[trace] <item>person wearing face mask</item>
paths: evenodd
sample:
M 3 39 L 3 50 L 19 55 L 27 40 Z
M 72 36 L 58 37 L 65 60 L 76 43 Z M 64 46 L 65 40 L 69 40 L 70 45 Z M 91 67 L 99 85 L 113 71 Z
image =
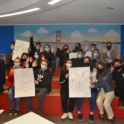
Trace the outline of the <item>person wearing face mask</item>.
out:
M 73 120 L 73 117 L 72 112 L 73 112 L 76 101 L 76 99 L 74 98 L 69 98 L 69 68 L 72 67 L 72 62 L 69 58 L 68 60 L 66 60 L 64 65 L 63 66 L 60 74 L 59 83 L 61 86 L 60 93 L 61 97 L 61 101 L 63 112 L 64 112 L 62 116 L 61 117 L 62 120 L 65 120 L 66 118 L 70 118 L 68 119 Z M 68 103 L 68 98 L 69 100 L 69 106 Z
M 100 54 L 98 49 L 94 49 L 92 53 L 93 59 L 92 58 L 93 67 L 96 68 L 97 66 L 97 64 L 100 60 Z
M 34 52 L 37 51 L 38 51 L 38 53 L 41 57 L 41 55 L 43 51 L 41 47 L 41 43 L 39 42 L 36 43 L 36 48 L 34 45 L 33 40 L 34 32 L 31 32 L 30 37 L 30 46 L 31 50 L 29 54 L 29 56 L 34 57 Z
M 94 111 L 96 104 L 97 90 L 98 89 L 94 88 L 92 89 L 91 90 L 90 106 L 90 110 L 89 117 L 89 122 L 93 122 L 94 120 Z M 89 77 L 92 83 L 95 84 L 96 82 L 96 69 L 94 68 L 93 67 L 90 57 L 84 57 L 83 62 L 83 66 L 81 67 L 89 67 L 90 69 L 90 77 Z M 84 120 L 82 114 L 81 113 L 83 101 L 84 98 L 78 98 L 77 101 L 77 105 L 78 115 L 78 119 L 79 121 L 83 121 Z
M 84 52 L 82 50 L 78 50 L 77 54 L 77 58 L 74 58 L 72 59 L 73 67 L 82 67 L 83 62 Z
M 37 95 L 38 93 L 38 113 L 41 117 L 42 115 L 42 106 L 46 95 L 49 94 L 52 88 L 51 87 L 52 80 L 52 76 L 48 68 L 48 60 L 45 59 L 41 61 L 41 68 L 36 70 L 34 74 L 35 79 L 34 83 L 35 81 L 35 90 Z M 26 101 L 28 106 L 28 111 L 30 111 L 28 112 L 33 111 L 32 104 L 32 97 L 26 97 Z
M 91 49 L 92 53 L 96 48 L 97 50 L 96 45 L 96 44 L 91 44 Z
M 61 67 L 62 68 L 64 64 L 64 63 L 68 58 L 69 60 L 69 54 L 68 49 L 69 51 L 69 47 L 66 43 L 61 50 L 61 46 L 57 46 L 56 56 L 59 58 L 59 67 Z
M 21 66 L 23 66 L 23 68 L 28 57 L 28 54 L 26 53 L 22 53 L 21 58 Z
M 105 46 L 102 47 L 101 60 L 106 63 L 107 69 L 110 69 L 111 65 L 114 60 L 118 58 L 119 52 L 118 48 L 116 45 L 113 51 L 112 48 L 112 44 L 109 40 L 106 44 L 106 48 Z
M 83 51 L 81 47 L 81 45 L 82 44 L 78 43 L 75 45 L 75 49 L 71 51 L 74 52 L 79 52 L 77 51 L 82 50 Z
M 17 57 L 14 61 L 14 66 L 10 69 L 8 79 L 10 82 L 11 83 L 8 94 L 10 105 L 11 109 L 10 107 L 10 111 L 9 115 L 12 116 L 10 115 L 18 116 L 20 111 L 20 98 L 16 98 L 16 107 L 14 107 L 14 87 L 15 89 L 14 84 L 14 70 L 16 69 L 20 69 L 23 67 L 19 65 L 21 65 L 21 61 L 19 57 Z
M 93 84 L 94 83 L 90 82 L 90 86 L 88 86 L 92 89 L 93 88 L 100 88 L 100 90 L 98 94 L 98 97 L 96 103 L 97 101 L 97 105 L 100 113 L 100 119 L 103 120 L 104 120 L 104 111 L 103 107 L 104 107 L 107 113 L 108 117 L 109 120 L 111 124 L 115 123 L 114 122 L 114 114 L 112 109 L 111 104 L 115 96 L 114 93 L 114 89 L 112 85 L 112 73 L 107 71 L 106 66 L 107 65 L 103 62 L 99 62 L 97 66 L 97 73 L 96 75 L 97 83 Z
M 115 81 L 116 87 L 114 91 L 116 96 L 120 97 L 119 98 L 122 102 L 122 107 L 124 107 L 124 66 L 123 66 L 121 61 L 119 60 L 115 60 L 113 64 L 114 64 L 113 68 L 114 66 L 113 75 L 113 80 Z
M 54 48 L 50 48 L 50 45 L 48 44 L 46 44 L 44 48 L 44 52 L 42 54 L 42 59 L 47 59 L 49 63 L 48 66 L 48 67 L 52 67 L 52 76 L 54 76 L 54 73 L 56 68 L 56 64 L 54 52 Z
M 10 69 L 13 65 L 14 64 L 12 59 L 14 47 L 15 47 L 15 42 L 11 42 L 10 45 L 11 50 L 9 55 L 9 59 L 7 63 L 6 65 L 5 63 L 5 69 L 9 71 Z

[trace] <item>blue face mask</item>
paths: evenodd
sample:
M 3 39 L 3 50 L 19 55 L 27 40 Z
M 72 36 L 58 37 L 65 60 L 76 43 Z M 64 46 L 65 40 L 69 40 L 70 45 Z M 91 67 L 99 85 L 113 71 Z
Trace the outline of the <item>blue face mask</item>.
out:
M 39 58 L 39 55 L 34 55 L 34 58 L 37 59 Z
M 47 70 L 47 66 L 43 65 L 41 65 L 41 69 L 44 71 Z
M 76 56 L 80 59 L 84 57 L 83 56 L 82 54 L 78 54 L 78 56 Z
M 19 67 L 20 65 L 20 63 L 14 63 L 15 68 L 16 67 Z
M 13 50 L 15 46 L 10 46 L 12 50 Z
M 48 52 L 49 52 L 50 48 L 45 48 L 45 51 Z
M 91 48 L 92 52 L 95 48 Z
M 93 53 L 94 58 L 95 57 L 98 57 L 98 53 Z
M 38 46 L 36 46 L 36 49 L 39 50 L 41 48 Z

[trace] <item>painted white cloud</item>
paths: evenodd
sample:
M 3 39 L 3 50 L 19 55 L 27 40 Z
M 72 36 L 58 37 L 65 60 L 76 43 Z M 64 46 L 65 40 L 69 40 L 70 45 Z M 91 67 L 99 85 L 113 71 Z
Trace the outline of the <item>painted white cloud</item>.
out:
M 42 27 L 36 32 L 39 33 L 48 33 L 48 29 L 47 31 L 44 27 Z
M 30 37 L 30 31 L 24 31 L 26 32 L 22 33 L 22 36 L 26 37 Z
M 90 33 L 97 33 L 99 31 L 95 30 L 97 29 L 91 28 L 87 31 Z
M 76 38 L 80 38 L 85 37 L 78 31 L 76 31 L 72 33 L 71 36 L 71 37 Z
M 116 31 L 112 30 L 111 30 L 105 34 L 104 37 L 119 37 L 119 35 Z

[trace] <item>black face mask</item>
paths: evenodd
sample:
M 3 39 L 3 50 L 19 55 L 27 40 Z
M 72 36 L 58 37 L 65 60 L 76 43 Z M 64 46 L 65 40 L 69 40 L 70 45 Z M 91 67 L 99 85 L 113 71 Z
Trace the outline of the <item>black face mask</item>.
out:
M 64 51 L 67 51 L 68 49 L 69 48 L 64 48 Z
M 76 49 L 79 49 L 79 46 L 76 46 Z
M 101 74 L 104 70 L 104 68 L 98 68 L 98 70 Z
M 107 50 L 110 50 L 111 48 L 111 46 L 107 46 Z
M 114 67 L 114 68 L 116 71 L 120 70 L 122 66 L 121 65 L 119 66 Z
M 27 60 L 26 59 L 22 59 L 23 62 Z
M 84 63 L 83 66 L 86 67 L 90 66 L 90 63 Z

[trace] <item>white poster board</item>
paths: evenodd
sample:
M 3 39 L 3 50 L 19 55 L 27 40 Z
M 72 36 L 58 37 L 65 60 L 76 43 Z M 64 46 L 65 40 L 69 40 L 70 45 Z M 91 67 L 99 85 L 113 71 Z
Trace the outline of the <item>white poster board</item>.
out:
M 78 98 L 83 97 L 91 97 L 91 91 L 89 87 L 90 83 L 90 68 L 88 67 L 80 67 L 78 68 L 69 68 L 69 95 L 70 99 L 72 97 L 76 98 L 80 97 Z
M 23 69 L 15 69 L 14 71 L 14 75 L 15 85 L 14 83 L 15 87 L 15 98 L 25 97 L 34 96 L 35 96 L 35 90 L 34 77 L 33 70 L 34 69 L 30 68 L 25 69 L 27 68 Z
M 22 53 L 25 53 L 23 52 L 28 53 L 29 46 L 29 42 L 18 40 L 16 40 L 14 51 L 13 50 L 14 53 L 12 57 L 12 61 L 13 60 L 17 57 L 21 57 Z
M 77 58 L 77 53 L 69 53 L 69 59 Z
M 56 124 L 52 122 L 36 114 L 32 112 L 31 112 L 29 113 L 28 113 L 24 115 L 22 115 L 22 116 L 17 118 L 3 124 Z

